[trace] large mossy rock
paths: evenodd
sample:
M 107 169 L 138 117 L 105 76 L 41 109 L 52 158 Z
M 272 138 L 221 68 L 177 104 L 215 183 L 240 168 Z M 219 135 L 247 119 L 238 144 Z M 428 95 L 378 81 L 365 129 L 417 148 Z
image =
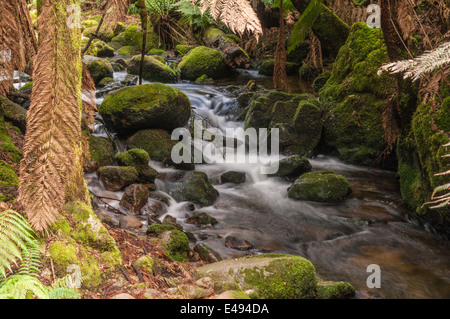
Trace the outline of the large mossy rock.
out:
M 104 137 L 100 137 L 91 135 L 89 137 L 89 146 L 90 158 L 86 165 L 88 171 L 94 171 L 103 166 L 109 166 L 114 164 L 114 158 L 115 150 L 113 142 L 109 139 Z
M 436 187 L 448 183 L 447 175 L 435 175 L 450 170 L 450 159 L 443 156 L 449 153 L 449 147 L 443 146 L 450 143 L 449 131 L 450 133 L 450 97 L 446 97 L 443 101 L 438 101 L 440 107 L 433 107 L 429 104 L 422 104 L 418 106 L 412 118 L 410 131 L 399 139 L 397 148 L 398 164 L 398 175 L 400 179 L 400 190 L 403 198 L 415 213 L 415 217 L 450 235 L 450 210 L 448 205 L 438 209 L 430 209 L 430 205 L 422 205 L 426 202 L 429 202 L 433 191 Z M 441 96 L 445 96 L 445 90 L 441 90 Z M 450 90 L 448 87 L 447 96 Z
M 118 191 L 123 189 L 128 186 L 137 182 L 139 177 L 138 173 L 134 167 L 130 166 L 122 166 L 120 167 L 116 166 L 105 166 L 100 168 L 97 172 L 97 174 L 107 190 L 114 191 Z
M 156 58 L 152 56 L 145 56 L 144 60 L 143 73 L 143 77 L 145 80 L 157 82 L 168 83 L 175 83 L 177 80 L 177 76 L 175 72 L 167 65 Z M 128 66 L 128 70 L 130 74 L 139 75 L 140 64 L 141 60 L 141 56 L 137 55 L 132 58 Z
M 182 231 L 176 230 L 171 230 L 162 233 L 159 236 L 161 243 L 166 253 L 169 257 L 175 261 L 179 261 L 180 262 L 188 260 L 190 249 L 188 237 Z
M 190 117 L 191 111 L 190 102 L 187 96 L 178 89 L 161 83 L 154 83 L 124 88 L 110 92 L 99 107 L 99 112 L 104 120 L 107 127 L 112 131 L 117 133 L 121 136 L 129 136 L 141 129 L 151 129 L 158 128 L 165 129 L 170 131 L 176 128 L 185 126 Z
M 221 52 L 225 62 L 230 68 L 250 68 L 250 59 L 247 53 L 238 45 L 240 41 L 239 37 L 233 34 L 227 34 L 217 28 L 213 27 L 209 27 L 204 31 L 203 36 L 206 44 L 211 48 L 217 49 Z
M 277 172 L 272 175 L 279 177 L 294 177 L 299 176 L 304 173 L 309 172 L 312 168 L 311 164 L 307 158 L 299 155 L 293 155 L 280 160 L 276 164 L 278 168 Z
M 331 171 L 324 171 L 322 172 L 316 172 L 306 173 L 300 176 L 288 189 L 288 197 L 297 200 L 305 200 L 319 202 L 332 202 L 344 199 L 351 191 L 349 182 L 346 178 Z
M 199 204 L 203 206 L 209 206 L 213 204 L 219 195 L 219 192 L 213 187 L 209 181 L 207 176 L 204 172 L 194 171 L 190 171 L 184 173 L 182 177 L 173 183 L 168 186 L 169 193 L 178 201 L 190 201 Z
M 301 155 L 311 155 L 313 151 L 319 143 L 322 132 L 322 113 L 319 108 L 320 104 L 317 99 L 308 94 L 291 94 L 275 91 L 269 91 L 268 93 L 264 93 L 250 99 L 250 105 L 246 108 L 245 125 L 245 129 L 252 128 L 279 128 L 279 133 L 280 151 L 285 154 L 292 155 L 296 154 Z
M 100 83 L 101 80 L 106 77 L 113 78 L 114 70 L 111 64 L 108 60 L 104 59 L 96 58 L 94 59 L 89 59 L 89 62 L 87 63 L 87 67 L 95 83 L 96 84 Z
M 114 57 L 115 53 L 113 48 L 103 41 L 98 39 L 94 39 L 91 43 L 87 52 L 86 51 L 86 55 L 98 57 Z M 82 47 L 86 46 L 89 40 L 88 38 L 82 38 L 81 43 Z
M 128 139 L 128 149 L 138 148 L 146 151 L 149 155 L 152 160 L 160 162 L 171 163 L 171 155 L 172 149 L 178 142 L 171 139 L 171 135 L 167 131 L 160 129 L 155 129 L 151 130 L 140 130 Z
M 190 51 L 185 55 L 178 65 L 181 72 L 181 78 L 189 80 L 196 80 L 199 76 L 205 75 L 210 78 L 216 79 L 224 76 L 226 71 L 226 65 L 221 53 L 217 50 L 213 49 L 204 46 L 200 46 L 195 48 Z
M 139 182 L 146 184 L 154 182 L 158 173 L 158 172 L 149 166 L 150 157 L 147 151 L 140 149 L 135 148 L 118 154 L 115 157 L 119 165 L 124 166 L 131 166 L 135 168 L 138 173 L 139 177 Z
M 210 277 L 214 282 L 216 293 L 220 293 L 233 287 L 243 290 L 255 290 L 259 298 L 266 299 L 314 299 L 317 280 L 314 266 L 307 260 L 301 257 L 289 255 L 275 254 L 264 254 L 262 255 L 229 260 L 225 260 L 200 267 L 197 275 L 199 278 Z
M 395 87 L 395 78 L 387 73 L 378 76 L 377 71 L 382 63 L 389 61 L 381 30 L 369 28 L 365 23 L 355 23 L 352 27 L 348 38 L 344 46 L 340 49 L 330 77 L 319 92 L 319 96 L 327 111 L 323 139 L 325 149 L 336 152 L 339 156 L 352 163 L 370 165 L 385 150 L 387 145 L 383 137 L 385 133 L 383 126 L 382 114 L 388 99 Z

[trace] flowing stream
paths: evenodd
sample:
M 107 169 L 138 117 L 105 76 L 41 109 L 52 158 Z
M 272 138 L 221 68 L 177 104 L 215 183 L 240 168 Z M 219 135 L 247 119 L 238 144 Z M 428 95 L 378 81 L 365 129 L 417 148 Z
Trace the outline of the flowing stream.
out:
M 358 298 L 450 298 L 450 243 L 438 237 L 407 219 L 408 210 L 400 195 L 395 173 L 387 171 L 345 164 L 334 158 L 319 156 L 310 160 L 314 171 L 330 169 L 345 176 L 351 183 L 352 193 L 344 202 L 328 204 L 292 200 L 287 197 L 287 189 L 293 182 L 285 179 L 269 177 L 260 174 L 258 164 L 214 164 L 196 165 L 196 169 L 206 173 L 220 194 L 214 205 L 200 209 L 220 221 L 214 228 L 200 228 L 185 222 L 190 213 L 186 208 L 186 203 L 178 203 L 171 198 L 167 213 L 175 217 L 185 230 L 195 234 L 199 242 L 204 242 L 224 258 L 230 258 L 255 253 L 285 253 L 303 256 L 313 263 L 319 276 L 328 280 L 347 281 L 354 285 Z M 243 122 L 235 122 L 236 98 L 224 90 L 225 84 L 245 85 L 250 78 L 270 89 L 271 78 L 259 77 L 251 71 L 241 71 L 240 77 L 213 85 L 199 85 L 181 82 L 172 85 L 187 94 L 196 113 L 207 119 L 211 123 L 223 130 L 229 127 L 243 127 Z M 250 251 L 241 251 L 225 247 L 223 238 L 234 233 L 254 244 Z M 246 182 L 241 184 L 218 184 L 218 177 L 229 169 L 246 172 Z M 90 189 L 99 195 L 121 199 L 122 192 L 110 192 L 105 190 L 94 174 L 86 174 Z M 367 288 L 366 279 L 372 273 L 367 271 L 367 267 L 372 264 L 378 264 L 381 270 L 381 288 Z M 160 163 L 150 162 L 151 166 L 161 173 L 170 173 L 175 169 L 162 167 Z M 293 79 L 292 91 L 308 91 L 307 87 Z M 168 182 L 157 179 L 155 183 L 159 191 L 165 192 Z M 116 72 L 114 80 L 119 81 L 125 77 L 126 72 Z M 118 207 L 118 201 L 110 201 L 111 205 Z M 97 135 L 103 134 L 97 127 Z M 96 101 L 101 104 L 102 97 Z

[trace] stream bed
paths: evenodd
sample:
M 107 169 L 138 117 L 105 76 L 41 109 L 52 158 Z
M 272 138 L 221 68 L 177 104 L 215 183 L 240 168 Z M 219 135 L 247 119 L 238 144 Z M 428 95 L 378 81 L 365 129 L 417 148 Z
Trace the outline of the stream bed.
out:
M 406 218 L 409 212 L 399 193 L 399 186 L 394 172 L 346 164 L 334 158 L 322 156 L 309 159 L 314 171 L 331 170 L 348 178 L 352 189 L 351 195 L 343 202 L 328 204 L 292 200 L 287 197 L 287 189 L 293 181 L 259 174 L 259 166 L 254 164 L 196 164 L 196 170 L 205 172 L 220 195 L 213 206 L 200 209 L 217 219 L 219 223 L 212 228 L 200 228 L 185 222 L 190 213 L 186 208 L 186 203 L 178 203 L 171 198 L 166 214 L 174 216 L 181 225 L 225 259 L 257 253 L 285 253 L 303 256 L 311 261 L 316 268 L 318 276 L 330 280 L 350 282 L 357 291 L 356 298 L 450 298 L 450 243 Z M 185 82 L 171 84 L 187 94 L 195 112 L 220 129 L 243 127 L 244 122 L 234 121 L 236 98 L 224 90 L 226 85 L 245 85 L 249 79 L 270 88 L 271 78 L 258 76 L 255 71 L 242 71 L 237 78 L 220 82 L 213 85 L 201 85 Z M 94 194 L 120 199 L 123 193 L 106 191 L 93 173 L 85 175 Z M 254 244 L 249 251 L 240 251 L 224 246 L 225 237 L 234 234 Z M 219 184 L 219 175 L 230 170 L 246 172 L 246 181 L 241 184 Z M 368 288 L 366 282 L 368 276 L 367 267 L 372 264 L 380 265 L 381 273 L 381 288 Z M 295 77 L 290 86 L 293 92 L 311 90 Z M 150 162 L 150 166 L 162 174 L 174 172 L 173 168 L 162 167 L 160 163 Z M 157 179 L 155 183 L 159 192 L 164 192 L 168 189 L 167 180 Z M 114 78 L 118 82 L 126 76 L 126 72 L 116 72 Z M 118 201 L 109 201 L 111 205 L 118 208 Z M 96 134 L 103 135 L 102 131 L 97 129 Z M 102 98 L 97 98 L 97 103 L 101 104 Z

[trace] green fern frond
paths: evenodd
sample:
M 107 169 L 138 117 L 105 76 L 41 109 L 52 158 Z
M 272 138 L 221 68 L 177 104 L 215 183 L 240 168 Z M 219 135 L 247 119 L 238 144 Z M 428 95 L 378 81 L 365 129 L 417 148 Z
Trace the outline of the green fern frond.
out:
M 41 260 L 41 254 L 39 242 L 36 240 L 32 241 L 27 243 L 26 248 L 22 253 L 22 262 L 17 274 L 22 275 L 28 275 L 36 277 L 40 274 Z
M 51 290 L 48 295 L 49 299 L 79 299 L 81 298 L 80 294 L 76 291 L 72 289 L 63 287 L 59 287 Z
M 27 251 L 27 244 L 34 240 L 35 237 L 34 232 L 26 220 L 18 213 L 12 210 L 8 210 L 0 213 L 0 279 L 6 277 L 6 271 L 11 271 L 11 264 L 17 265 L 17 261 L 22 259 L 22 251 Z
M 48 299 L 49 297 L 46 287 L 36 278 L 31 276 L 25 275 L 15 275 L 8 278 L 0 287 L 0 296 L 3 296 L 9 299 L 26 299 L 31 295 L 36 297 L 40 299 Z

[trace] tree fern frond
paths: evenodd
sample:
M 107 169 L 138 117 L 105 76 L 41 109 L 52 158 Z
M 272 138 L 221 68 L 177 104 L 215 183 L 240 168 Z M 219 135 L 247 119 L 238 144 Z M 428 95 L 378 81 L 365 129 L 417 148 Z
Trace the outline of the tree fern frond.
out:
M 194 4 L 199 4 L 202 13 L 209 11 L 213 19 L 221 21 L 232 31 L 240 35 L 244 34 L 246 32 L 252 33 L 257 39 L 262 33 L 262 26 L 255 12 L 250 4 L 248 0 L 197 0 L 192 0 Z
M 404 79 L 408 78 L 412 78 L 413 82 L 417 80 L 424 75 L 429 72 L 440 67 L 441 67 L 450 62 L 450 42 L 445 42 L 433 50 L 425 52 L 425 53 L 413 59 L 397 61 L 385 64 L 380 67 L 377 73 L 380 75 L 384 72 L 397 73 L 404 72 Z

